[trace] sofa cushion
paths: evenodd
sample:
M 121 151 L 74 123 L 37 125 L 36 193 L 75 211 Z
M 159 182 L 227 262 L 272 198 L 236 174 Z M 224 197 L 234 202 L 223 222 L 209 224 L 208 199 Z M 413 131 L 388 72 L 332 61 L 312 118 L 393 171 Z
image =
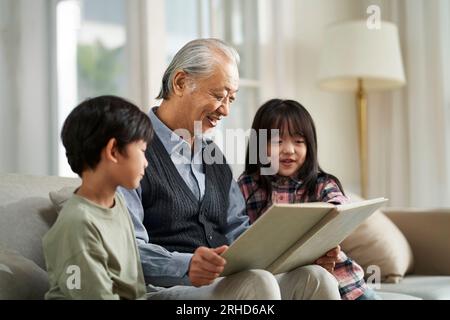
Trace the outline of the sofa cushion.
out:
M 376 291 L 377 295 L 382 299 L 380 300 L 422 300 L 424 299 L 415 296 L 403 294 L 393 292 L 377 291 L 379 290 Z
M 42 249 L 41 241 L 43 236 L 49 229 L 56 219 L 56 212 L 48 197 L 49 191 L 60 189 L 65 186 L 78 186 L 81 180 L 77 179 L 56 177 L 43 177 L 12 174 L 0 174 L 0 243 L 5 247 L 16 251 L 25 257 L 33 261 L 41 268 L 45 270 L 45 264 Z
M 381 284 L 380 291 L 400 293 L 414 296 L 429 300 L 450 300 L 450 276 L 413 276 L 412 275 L 405 277 L 399 284 Z
M 368 276 L 373 272 L 371 266 L 375 266 L 379 268 L 381 282 L 398 283 L 406 273 L 412 270 L 413 264 L 413 257 L 411 247 L 402 232 L 396 227 L 394 223 L 379 210 L 378 210 L 364 222 L 348 237 L 342 242 L 341 247 L 346 254 L 362 266 Z M 352 201 L 357 201 L 362 199 L 352 194 L 350 197 Z
M 49 229 L 56 219 L 56 212 L 49 200 L 44 198 L 30 197 L 15 203 L 11 203 L 6 206 L 0 208 L 0 243 L 6 247 L 11 249 L 17 251 L 25 257 L 35 262 L 40 267 L 45 269 L 45 263 L 43 255 L 42 245 L 41 241 L 43 236 Z
M 0 300 L 14 300 L 12 299 L 28 300 L 43 299 L 46 292 L 48 291 L 49 287 L 48 277 L 45 271 L 38 266 L 32 261 L 13 251 L 0 247 Z
M 32 197 L 48 198 L 48 193 L 53 190 L 58 190 L 66 186 L 75 186 L 80 185 L 81 180 L 77 178 L 68 178 L 52 176 L 36 176 L 17 174 L 0 174 L 0 206 L 4 206 L 10 203 L 17 202 L 25 198 Z
M 57 191 L 53 191 L 49 192 L 49 197 L 57 213 L 58 215 L 62 209 L 64 204 L 68 199 L 72 197 L 77 188 L 75 187 L 65 187 Z
M 399 228 L 408 240 L 412 248 L 414 257 L 414 269 L 413 271 L 415 275 L 445 275 L 450 276 L 450 245 L 449 237 L 450 223 L 450 208 L 434 209 L 404 208 L 390 208 L 382 210 Z

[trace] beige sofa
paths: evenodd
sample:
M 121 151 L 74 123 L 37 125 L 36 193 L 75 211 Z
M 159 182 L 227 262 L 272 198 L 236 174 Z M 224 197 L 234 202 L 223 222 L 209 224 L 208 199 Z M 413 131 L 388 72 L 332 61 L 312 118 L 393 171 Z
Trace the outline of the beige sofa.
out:
M 55 177 L 42 177 L 8 174 L 0 174 L 0 299 L 42 299 L 48 287 L 41 242 L 42 237 L 54 222 L 56 218 L 56 213 L 49 200 L 48 193 L 66 186 L 74 186 L 79 184 L 79 180 L 75 179 Z M 403 232 L 407 238 L 413 250 L 415 265 L 414 274 L 407 275 L 399 284 L 382 284 L 380 294 L 383 299 L 450 299 L 450 243 L 448 239 L 450 234 L 450 210 L 433 211 L 429 212 L 413 210 L 387 210 L 386 213 Z

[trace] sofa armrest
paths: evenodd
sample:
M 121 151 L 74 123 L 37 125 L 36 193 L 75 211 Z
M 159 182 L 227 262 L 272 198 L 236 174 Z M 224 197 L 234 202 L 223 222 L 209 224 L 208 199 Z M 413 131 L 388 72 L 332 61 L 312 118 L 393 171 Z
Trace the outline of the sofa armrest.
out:
M 414 274 L 431 275 L 450 275 L 450 209 L 433 209 L 429 210 L 419 209 L 406 209 L 389 208 L 382 210 L 397 226 L 404 234 L 411 246 L 413 252 L 414 262 Z

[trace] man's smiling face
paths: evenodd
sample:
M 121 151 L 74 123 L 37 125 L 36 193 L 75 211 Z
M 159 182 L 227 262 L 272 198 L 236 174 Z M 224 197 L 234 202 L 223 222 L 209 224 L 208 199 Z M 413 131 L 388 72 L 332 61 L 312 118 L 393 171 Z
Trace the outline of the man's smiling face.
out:
M 217 64 L 211 76 L 204 78 L 197 79 L 194 83 L 195 87 L 190 92 L 186 94 L 185 101 L 189 108 L 189 114 L 185 114 L 189 123 L 189 130 L 193 132 L 195 120 L 202 122 L 202 133 L 217 126 L 218 122 L 229 114 L 230 106 L 236 98 L 236 94 L 238 90 L 239 76 L 237 66 L 230 61 L 221 65 Z

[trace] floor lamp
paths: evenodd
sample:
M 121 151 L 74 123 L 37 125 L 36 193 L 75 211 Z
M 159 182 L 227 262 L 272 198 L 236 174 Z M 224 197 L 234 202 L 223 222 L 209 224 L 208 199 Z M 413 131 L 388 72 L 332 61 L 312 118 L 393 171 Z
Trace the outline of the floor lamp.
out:
M 358 119 L 359 147 L 361 195 L 367 199 L 368 172 L 367 145 L 367 91 L 395 89 L 406 84 L 401 54 L 397 26 L 391 23 L 382 22 L 379 29 L 369 29 L 365 20 L 362 21 L 348 21 L 330 25 L 325 31 L 324 46 L 321 53 L 318 81 L 320 89 L 335 91 L 349 91 L 355 93 Z

